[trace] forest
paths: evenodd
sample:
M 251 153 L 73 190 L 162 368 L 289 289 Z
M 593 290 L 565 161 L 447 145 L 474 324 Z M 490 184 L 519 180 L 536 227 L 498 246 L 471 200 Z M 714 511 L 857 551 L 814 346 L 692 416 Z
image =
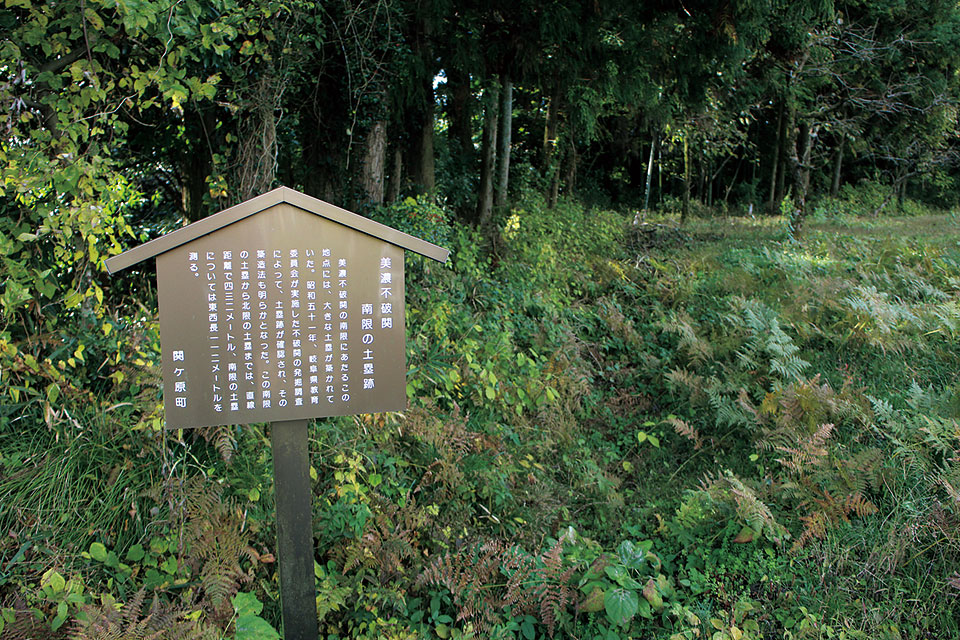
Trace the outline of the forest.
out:
M 317 621 L 320 639 L 710 640 L 960 638 L 960 6 L 938 0 L 683 0 L 678 2 L 486 0 L 2 0 L 0 24 L 0 639 L 282 639 L 270 426 L 258 424 L 165 430 L 156 272 L 150 261 L 110 276 L 105 259 L 283 185 L 451 250 L 446 265 L 406 254 L 406 410 L 317 420 L 308 427 Z

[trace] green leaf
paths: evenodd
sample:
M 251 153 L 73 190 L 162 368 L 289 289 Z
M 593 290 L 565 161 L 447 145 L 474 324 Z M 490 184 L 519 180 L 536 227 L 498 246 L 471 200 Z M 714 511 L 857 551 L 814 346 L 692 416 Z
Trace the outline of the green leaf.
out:
M 595 586 L 588 596 L 584 600 L 580 605 L 580 610 L 588 612 L 598 612 L 604 608 L 604 591 L 599 586 Z
M 105 547 L 102 543 L 96 542 L 90 545 L 89 552 L 92 558 L 100 562 L 105 562 L 107 559 L 107 551 Z
M 534 640 L 535 636 L 535 630 L 533 625 L 530 620 L 524 620 L 520 627 L 520 629 L 524 637 L 528 640 Z
M 57 631 L 67 619 L 68 613 L 67 603 L 61 601 L 57 606 L 57 614 L 51 623 L 51 631 Z
M 176 572 L 178 564 L 176 558 L 172 556 L 168 556 L 160 565 L 160 569 L 167 573 L 167 574 L 172 575 Z
M 612 622 L 625 627 L 637 612 L 639 604 L 639 598 L 635 592 L 622 588 L 617 588 L 609 591 L 604 598 L 604 607 L 609 618 Z
M 630 578 L 624 567 L 617 565 L 608 565 L 603 569 L 608 577 L 622 586 L 627 586 L 623 583 Z
M 52 593 L 56 594 L 61 592 L 65 589 L 66 582 L 62 575 L 53 570 L 49 570 L 43 577 L 43 584 L 49 587 Z
M 255 616 L 262 612 L 264 604 L 259 600 L 255 594 L 242 592 L 235 595 L 231 602 L 238 617 L 249 616 Z
M 626 568 L 639 571 L 646 567 L 645 555 L 645 551 L 639 548 L 630 541 L 625 539 L 618 547 L 617 553 L 620 560 Z
M 264 619 L 255 615 L 247 615 L 238 617 L 235 625 L 236 629 L 235 640 L 279 640 L 280 636 L 278 632 Z

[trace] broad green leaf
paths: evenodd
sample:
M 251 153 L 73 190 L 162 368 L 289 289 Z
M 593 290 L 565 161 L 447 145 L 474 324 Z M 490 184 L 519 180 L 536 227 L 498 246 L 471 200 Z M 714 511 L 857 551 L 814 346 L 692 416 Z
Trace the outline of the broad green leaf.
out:
M 242 592 L 236 594 L 232 600 L 232 604 L 238 617 L 249 616 L 255 616 L 262 612 L 264 604 L 259 600 L 255 594 Z
M 92 558 L 100 562 L 105 562 L 107 559 L 107 551 L 104 545 L 98 542 L 95 542 L 90 545 L 89 552 Z
M 66 582 L 62 575 L 53 570 L 49 570 L 44 576 L 42 581 L 44 585 L 49 587 L 52 593 L 60 593 L 65 589 Z
M 255 615 L 246 615 L 238 617 L 235 625 L 236 629 L 235 640 L 279 640 L 280 635 L 267 621 L 260 617 Z
M 66 602 L 59 602 L 57 606 L 57 613 L 51 624 L 51 631 L 57 631 L 67 619 L 68 614 L 68 610 Z
M 593 588 L 593 589 L 580 605 L 580 610 L 588 612 L 598 612 L 604 608 L 604 591 L 598 586 Z
M 622 588 L 617 588 L 609 591 L 604 598 L 604 607 L 609 618 L 612 622 L 625 627 L 637 612 L 639 604 L 639 598 L 635 592 Z
M 173 575 L 176 571 L 178 566 L 177 559 L 172 556 L 168 556 L 161 564 L 159 568 L 169 575 Z
M 528 640 L 534 640 L 535 636 L 535 630 L 533 625 L 530 620 L 524 620 L 520 627 L 522 635 Z

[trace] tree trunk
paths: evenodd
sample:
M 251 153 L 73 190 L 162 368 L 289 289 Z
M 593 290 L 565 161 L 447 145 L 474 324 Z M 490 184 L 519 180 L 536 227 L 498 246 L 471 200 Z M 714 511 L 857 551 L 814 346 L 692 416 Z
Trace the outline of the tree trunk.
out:
M 662 145 L 658 140 L 657 151 L 657 195 L 658 193 L 657 204 L 658 209 L 662 205 L 663 191 L 663 161 L 662 157 L 663 153 L 663 149 Z
M 578 163 L 578 155 L 576 147 L 571 139 L 569 146 L 569 153 L 567 159 L 567 163 L 564 181 L 565 191 L 568 196 L 572 196 L 575 191 Z
M 365 150 L 362 171 L 362 188 L 366 204 L 382 205 L 384 198 L 384 169 L 387 145 L 386 126 L 386 121 L 380 120 L 374 123 L 365 140 Z
M 513 86 L 508 74 L 502 74 L 501 81 L 501 94 L 500 123 L 497 184 L 495 203 L 498 207 L 506 205 L 507 199 L 511 153 L 513 94 Z
M 654 156 L 659 138 L 655 132 L 652 138 L 648 161 L 647 165 L 644 202 L 643 210 L 646 211 L 649 209 L 650 196 L 654 162 Z
M 434 120 L 433 93 L 431 85 L 429 93 L 429 100 L 425 107 L 422 123 L 417 141 L 417 162 L 415 166 L 416 172 L 412 178 L 418 193 L 434 193 L 436 187 L 434 157 Z
M 186 154 L 182 155 L 179 164 L 180 191 L 183 210 L 188 221 L 195 222 L 203 217 L 203 198 L 208 189 L 206 179 L 212 171 L 211 150 L 207 148 L 208 132 L 213 131 L 215 124 L 212 118 L 208 118 L 208 113 L 213 114 L 209 110 L 205 112 L 184 111 L 185 118 L 195 115 L 200 124 L 202 129 L 207 135 L 196 143 L 189 146 Z
M 543 174 L 547 179 L 548 189 L 548 207 L 552 208 L 556 205 L 559 189 L 559 181 L 558 160 L 556 152 L 557 144 L 557 136 L 560 108 L 558 87 L 554 85 L 552 94 L 548 100 L 547 113 L 542 150 Z
M 784 106 L 784 115 L 781 121 L 781 130 L 778 136 L 779 142 L 778 159 L 779 157 L 775 196 L 774 194 L 774 209 L 771 213 L 778 213 L 779 207 L 786 194 L 786 182 L 787 168 L 789 161 L 789 149 L 793 147 L 794 142 L 792 134 L 795 134 L 794 128 L 795 110 L 788 106 Z
M 781 168 L 780 160 L 782 153 L 781 149 L 783 132 L 784 108 L 783 104 L 781 103 L 778 114 L 776 132 L 774 145 L 772 151 L 772 162 L 769 192 L 768 209 L 771 214 L 776 213 L 778 201 L 777 199 L 778 187 L 778 181 Z
M 812 136 L 814 131 L 807 122 L 802 122 L 797 126 L 791 126 L 789 136 L 792 140 L 790 162 L 792 176 L 793 198 L 793 210 L 791 223 L 794 234 L 800 234 L 807 211 L 806 201 L 808 192 L 810 175 L 810 159 L 812 147 Z M 795 116 L 790 119 L 795 121 Z
M 808 122 L 803 122 L 799 130 L 799 136 L 798 141 L 800 144 L 799 152 L 800 158 L 800 166 L 802 173 L 804 200 L 805 202 L 810 190 L 810 184 L 812 172 L 811 163 L 812 148 L 817 127 L 811 127 Z
M 471 123 L 473 112 L 471 105 L 472 97 L 469 74 L 463 72 L 456 68 L 447 69 L 448 80 L 446 84 L 449 95 L 447 111 L 447 117 L 450 124 L 448 130 L 449 140 L 455 156 L 459 157 L 459 165 L 463 168 L 471 166 L 474 152 L 473 143 L 473 132 Z
M 905 173 L 899 183 L 897 191 L 897 195 L 898 213 L 903 214 L 907 188 L 909 179 L 909 173 Z
M 419 78 L 415 79 L 413 83 L 420 85 L 418 94 L 420 103 L 414 111 L 410 138 L 413 142 L 413 154 L 410 175 L 414 190 L 418 193 L 434 193 L 436 189 L 434 159 L 434 134 L 435 100 L 433 82 L 436 62 L 431 39 L 433 28 L 430 15 L 423 13 L 417 21 L 413 38 L 412 48 L 415 56 L 421 61 L 422 71 Z
M 393 154 L 392 169 L 389 178 L 386 199 L 386 203 L 392 203 L 398 201 L 401 191 L 403 163 L 403 156 L 399 147 L 394 150 Z
M 839 193 L 840 184 L 845 140 L 845 136 L 842 136 L 836 148 L 835 152 L 833 172 L 830 195 L 834 198 L 838 197 Z
M 498 121 L 498 115 L 497 92 L 491 83 L 484 91 L 484 121 L 482 137 L 482 155 L 480 181 L 477 206 L 475 219 L 479 227 L 484 228 L 492 218 L 493 200 L 493 190 Z
M 241 131 L 241 138 L 239 150 L 239 160 L 236 171 L 236 190 L 230 196 L 231 201 L 239 203 L 266 192 L 273 186 L 277 165 L 278 149 L 275 113 L 279 105 L 285 80 L 277 81 L 272 73 L 264 73 L 253 89 L 252 94 L 248 99 L 250 109 Z
M 683 193 L 683 197 L 680 222 L 681 226 L 685 223 L 688 218 L 691 192 L 691 170 L 689 152 L 688 135 L 685 131 L 683 135 L 683 160 L 684 164 Z

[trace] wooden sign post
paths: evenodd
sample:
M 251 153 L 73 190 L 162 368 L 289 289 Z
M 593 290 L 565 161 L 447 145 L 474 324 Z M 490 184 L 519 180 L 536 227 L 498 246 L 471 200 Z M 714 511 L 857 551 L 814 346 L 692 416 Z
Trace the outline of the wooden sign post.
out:
M 316 640 L 317 628 L 307 427 L 310 418 L 399 410 L 405 408 L 404 248 L 445 263 L 449 251 L 288 188 L 279 188 L 108 259 L 105 266 L 112 273 L 156 256 L 166 428 L 172 429 L 231 424 L 271 422 L 284 637 L 290 640 Z

